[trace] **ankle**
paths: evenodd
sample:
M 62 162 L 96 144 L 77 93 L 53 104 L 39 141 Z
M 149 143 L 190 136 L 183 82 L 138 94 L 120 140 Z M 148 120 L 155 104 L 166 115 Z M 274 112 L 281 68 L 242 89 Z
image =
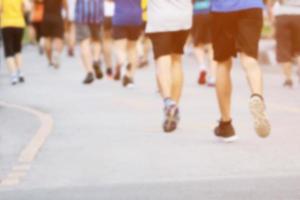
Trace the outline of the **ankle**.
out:
M 264 97 L 260 94 L 256 93 L 253 93 L 251 96 L 251 98 L 258 97 L 259 98 L 263 101 L 264 101 Z

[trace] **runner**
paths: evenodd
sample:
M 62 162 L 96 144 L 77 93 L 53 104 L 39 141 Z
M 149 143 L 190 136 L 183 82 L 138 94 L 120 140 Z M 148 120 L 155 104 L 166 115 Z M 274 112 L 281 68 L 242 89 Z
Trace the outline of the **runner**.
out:
M 103 34 L 102 40 L 103 48 L 103 52 L 104 60 L 106 68 L 106 75 L 110 78 L 114 77 L 113 76 L 113 72 L 112 68 L 113 68 L 112 58 L 113 52 L 112 33 L 112 18 L 114 14 L 115 6 L 114 2 L 111 0 L 105 0 L 104 3 L 104 15 Z
M 66 37 L 68 48 L 68 54 L 71 58 L 72 57 L 74 56 L 74 52 L 76 43 L 76 35 L 75 18 L 75 9 L 76 1 L 78 0 L 68 0 L 68 1 L 69 19 L 66 19 Z
M 103 22 L 104 14 L 103 4 L 103 0 L 77 0 L 76 7 L 76 25 L 77 39 L 80 43 L 81 52 L 81 56 L 84 67 L 87 73 L 86 77 L 83 82 L 85 84 L 91 84 L 94 80 L 94 73 L 97 79 L 103 79 L 103 74 L 100 67 L 100 56 L 101 50 L 100 43 L 101 23 Z
M 2 34 L 4 45 L 5 56 L 7 64 L 11 74 L 11 84 L 14 85 L 19 82 L 24 83 L 25 79 L 21 71 L 21 57 L 22 41 L 24 29 L 26 24 L 25 25 L 24 13 L 25 5 L 23 0 L 0 0 L 1 27 Z
M 43 13 L 44 9 L 43 0 L 34 0 L 33 2 L 33 6 L 31 14 L 31 24 L 34 30 L 34 33 L 35 43 L 39 44 L 38 45 L 40 54 L 43 54 L 43 46 L 42 31 L 42 27 Z
M 163 125 L 164 132 L 172 132 L 177 128 L 179 121 L 179 104 L 182 90 L 183 82 L 182 59 L 183 50 L 192 24 L 192 14 L 193 10 L 192 5 L 192 1 L 184 0 L 149 0 L 148 7 L 148 21 L 146 30 L 152 42 L 154 51 L 154 55 L 156 63 L 156 73 L 160 92 L 163 98 L 165 119 Z
M 141 68 L 146 67 L 149 63 L 148 59 L 149 53 L 151 49 L 151 42 L 149 38 L 147 36 L 145 32 L 146 27 L 147 23 L 147 10 L 148 0 L 142 0 L 141 3 L 141 7 L 143 12 L 142 14 L 143 26 L 142 24 L 143 30 L 139 42 L 139 64 L 138 64 L 140 69 Z
M 263 13 L 262 8 L 264 7 L 263 0 L 234 0 L 230 1 L 216 0 L 212 0 L 213 22 L 213 37 L 214 59 L 218 62 L 216 86 L 221 115 L 220 123 L 215 130 L 215 135 L 227 142 L 234 141 L 236 138 L 235 131 L 232 125 L 231 110 L 231 93 L 232 89 L 230 72 L 232 67 L 232 57 L 233 57 L 240 53 L 240 60 L 242 65 L 245 70 L 251 90 L 250 106 L 250 110 L 254 118 L 255 128 L 258 135 L 262 137 L 267 137 L 270 132 L 270 125 L 265 112 L 265 105 L 263 95 L 263 80 L 261 68 L 259 66 L 257 61 L 258 51 L 258 44 L 263 24 Z
M 199 66 L 199 75 L 198 82 L 201 86 L 207 83 L 208 86 L 215 87 L 215 79 L 216 63 L 213 59 L 213 53 L 211 35 L 211 21 L 210 6 L 211 0 L 195 0 L 194 5 L 194 12 L 193 23 L 192 34 L 194 46 L 194 53 L 198 62 Z M 207 81 L 207 75 L 208 71 L 206 61 L 206 57 L 205 55 L 207 51 L 208 57 L 208 62 L 210 73 L 210 77 Z
M 45 39 L 45 49 L 48 61 L 50 66 L 54 66 L 55 68 L 59 68 L 60 62 L 60 56 L 63 49 L 64 24 L 63 21 L 62 13 L 62 9 L 64 9 L 65 13 L 67 13 L 67 17 L 68 15 L 68 11 L 67 0 L 44 0 L 44 14 L 43 18 L 42 27 L 43 36 Z
M 277 50 L 277 60 L 282 66 L 285 77 L 284 87 L 293 87 L 293 60 L 295 60 L 298 66 L 298 70 L 299 80 L 300 81 L 300 0 L 283 0 L 281 1 L 276 1 L 281 3 L 276 4 L 275 13 L 276 34 Z M 272 4 L 273 3 L 269 2 L 269 13 L 272 21 L 274 21 L 272 10 Z
M 123 77 L 122 83 L 124 87 L 132 87 L 135 81 L 133 80 L 137 65 L 138 65 L 137 46 L 137 42 L 141 33 L 142 27 L 142 19 L 141 0 L 115 0 L 115 14 L 113 18 L 113 37 L 115 41 L 115 48 L 117 59 L 117 64 L 114 79 L 118 81 L 121 77 L 121 68 L 127 69 Z

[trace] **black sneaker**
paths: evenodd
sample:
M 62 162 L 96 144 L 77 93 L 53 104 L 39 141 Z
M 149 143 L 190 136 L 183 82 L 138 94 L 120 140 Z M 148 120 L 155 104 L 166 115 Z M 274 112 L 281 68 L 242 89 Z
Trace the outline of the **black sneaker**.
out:
M 92 73 L 88 73 L 86 76 L 86 77 L 83 82 L 85 84 L 90 84 L 94 81 L 94 77 Z
M 106 71 L 106 75 L 110 78 L 112 78 L 113 77 L 113 73 L 112 68 L 107 68 Z
M 232 125 L 231 121 L 227 122 L 224 122 L 220 121 L 218 126 L 215 128 L 214 132 L 215 136 L 222 140 L 222 141 L 227 142 L 232 142 L 236 141 L 237 137 L 235 133 L 234 127 Z
M 129 77 L 125 75 L 123 78 L 122 83 L 124 87 L 132 87 L 134 83 L 132 78 Z
M 95 73 L 97 79 L 102 79 L 103 78 L 103 74 L 100 67 L 100 63 L 99 62 L 95 62 L 93 65 L 93 66 Z
M 286 80 L 283 85 L 285 87 L 287 87 L 292 88 L 293 86 L 293 81 L 291 80 Z
M 172 105 L 168 107 L 165 107 L 164 111 L 165 115 L 165 119 L 163 124 L 163 128 L 164 132 L 169 133 L 170 133 L 176 130 L 179 122 L 180 120 L 179 114 L 179 110 L 177 106 L 176 105 Z
M 19 81 L 20 83 L 24 83 L 25 81 L 25 80 L 24 76 L 19 76 Z
M 119 64 L 116 68 L 116 70 L 114 76 L 114 80 L 119 81 L 121 78 L 121 67 Z

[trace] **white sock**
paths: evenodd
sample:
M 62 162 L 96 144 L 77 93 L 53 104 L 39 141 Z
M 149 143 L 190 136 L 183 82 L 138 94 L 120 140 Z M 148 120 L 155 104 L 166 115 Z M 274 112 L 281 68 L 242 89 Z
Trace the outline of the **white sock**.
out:
M 202 64 L 200 65 L 199 66 L 199 70 L 201 71 L 205 71 L 206 73 L 207 69 L 206 66 Z

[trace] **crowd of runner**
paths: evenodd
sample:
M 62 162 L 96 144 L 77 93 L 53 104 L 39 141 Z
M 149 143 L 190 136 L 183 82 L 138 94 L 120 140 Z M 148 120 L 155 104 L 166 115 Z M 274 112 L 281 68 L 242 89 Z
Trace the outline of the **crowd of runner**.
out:
M 156 67 L 156 78 L 159 91 L 162 97 L 165 117 L 162 129 L 166 132 L 173 132 L 178 126 L 180 119 L 180 111 L 179 107 L 183 85 L 183 66 L 182 57 L 186 46 L 191 44 L 199 67 L 198 84 L 216 88 L 221 117 L 218 125 L 215 130 L 215 135 L 226 141 L 232 141 L 236 139 L 235 131 L 232 123 L 231 106 L 231 99 L 232 87 L 231 80 L 232 58 L 239 55 L 240 62 L 245 71 L 251 93 L 250 102 L 250 110 L 253 116 L 255 129 L 259 136 L 266 137 L 271 133 L 271 127 L 267 117 L 263 91 L 263 80 L 262 71 L 258 62 L 259 42 L 263 25 L 263 11 L 267 13 L 270 21 L 275 24 L 276 29 L 277 55 L 277 61 L 283 66 L 285 79 L 284 86 L 293 87 L 293 64 L 297 65 L 300 79 L 300 0 L 167 0 L 0 0 L 1 26 L 6 62 L 10 72 L 12 85 L 25 82 L 25 78 L 21 70 L 22 63 L 21 58 L 22 40 L 25 28 L 29 31 L 29 40 L 37 46 L 40 54 L 45 54 L 50 66 L 57 69 L 62 65 L 60 58 L 65 45 L 70 58 L 75 56 L 75 45 L 79 44 L 82 63 L 86 73 L 82 83 L 89 84 L 106 76 L 116 81 L 120 81 L 124 87 L 133 87 L 137 69 L 148 65 L 149 52 L 152 48 Z

